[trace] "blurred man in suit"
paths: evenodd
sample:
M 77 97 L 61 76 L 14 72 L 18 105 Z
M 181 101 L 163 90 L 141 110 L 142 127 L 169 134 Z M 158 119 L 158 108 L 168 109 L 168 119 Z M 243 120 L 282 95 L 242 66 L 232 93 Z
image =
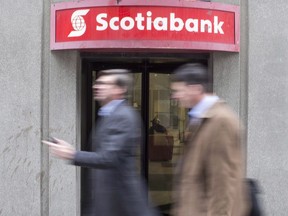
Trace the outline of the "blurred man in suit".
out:
M 208 84 L 208 72 L 207 65 L 198 64 L 186 64 L 180 67 L 173 73 L 171 82 L 172 98 L 179 102 L 180 106 L 189 109 L 188 115 L 190 120 L 188 125 L 183 156 L 180 160 L 177 169 L 175 187 L 173 216 L 247 216 L 247 212 L 249 208 L 248 201 L 248 195 L 244 179 L 244 166 L 243 147 L 241 144 L 241 136 L 240 123 L 236 114 L 229 108 L 225 102 L 218 98 L 218 96 L 206 93 L 206 88 Z
M 90 142 L 91 144 L 91 152 L 80 151 L 76 151 L 73 146 L 63 140 L 55 139 L 56 144 L 51 142 L 42 141 L 50 146 L 52 153 L 60 158 L 71 161 L 74 165 L 91 168 L 91 180 L 89 184 L 91 188 L 91 194 L 89 195 L 90 203 L 87 215 L 114 216 L 155 216 L 156 214 L 154 210 L 148 206 L 146 191 L 144 185 L 136 172 L 136 152 L 137 146 L 140 142 L 141 124 L 140 119 L 136 112 L 127 103 L 126 99 L 132 84 L 132 77 L 127 70 L 116 69 L 100 71 L 98 77 L 93 86 L 93 98 L 98 101 L 101 107 L 98 114 L 99 118 L 95 127 L 92 129 Z

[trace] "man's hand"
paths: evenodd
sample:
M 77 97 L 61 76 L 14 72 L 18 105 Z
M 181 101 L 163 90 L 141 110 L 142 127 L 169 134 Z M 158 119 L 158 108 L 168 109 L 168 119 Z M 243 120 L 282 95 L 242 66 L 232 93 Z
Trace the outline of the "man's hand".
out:
M 49 141 L 42 140 L 42 143 L 47 144 L 49 147 L 53 155 L 58 157 L 62 159 L 69 160 L 73 159 L 76 152 L 74 147 L 70 144 L 63 140 L 57 139 L 58 138 L 53 138 L 53 142 Z

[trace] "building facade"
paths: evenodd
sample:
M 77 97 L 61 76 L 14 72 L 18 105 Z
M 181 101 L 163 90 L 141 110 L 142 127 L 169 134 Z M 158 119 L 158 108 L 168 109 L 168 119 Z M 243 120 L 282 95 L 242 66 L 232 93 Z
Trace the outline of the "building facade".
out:
M 288 87 L 287 65 L 288 31 L 284 26 L 288 18 L 286 1 L 282 0 L 276 2 L 268 1 L 212 0 L 211 3 L 239 6 L 240 16 L 240 51 L 200 50 L 191 49 L 181 52 L 169 52 L 159 49 L 133 50 L 117 51 L 93 48 L 88 50 L 78 49 L 52 50 L 51 45 L 51 9 L 54 5 L 72 1 L 16 1 L 12 4 L 8 1 L 2 1 L 0 11 L 0 26 L 2 30 L 0 44 L 2 54 L 0 60 L 1 118 L 0 135 L 2 143 L 0 147 L 0 215 L 49 215 L 54 216 L 58 215 L 77 216 L 81 214 L 85 192 L 85 176 L 83 170 L 67 164 L 50 156 L 48 148 L 41 144 L 41 140 L 53 135 L 73 143 L 77 149 L 85 149 L 85 142 L 94 119 L 97 106 L 92 103 L 90 89 L 92 81 L 98 70 L 112 66 L 119 67 L 129 66 L 134 72 L 136 81 L 132 103 L 141 113 L 147 128 L 146 144 L 139 154 L 139 167 L 143 175 L 148 178 L 149 191 L 155 204 L 164 208 L 169 202 L 169 185 L 162 189 L 158 187 L 165 179 L 170 179 L 174 160 L 170 158 L 169 153 L 177 154 L 181 149 L 181 127 L 185 113 L 177 108 L 169 99 L 168 86 L 169 74 L 172 68 L 186 62 L 203 62 L 208 64 L 213 82 L 213 91 L 226 100 L 235 110 L 243 121 L 246 130 L 247 168 L 247 176 L 258 179 L 262 188 L 261 200 L 266 214 L 281 216 L 286 214 L 288 194 L 284 188 L 288 184 L 287 157 L 288 101 L 285 95 Z M 148 158 L 148 153 L 153 147 L 148 147 L 150 121 L 156 118 L 169 129 L 173 138 L 174 148 L 163 158 Z M 115 1 L 115 6 L 125 5 L 125 0 L 119 2 Z

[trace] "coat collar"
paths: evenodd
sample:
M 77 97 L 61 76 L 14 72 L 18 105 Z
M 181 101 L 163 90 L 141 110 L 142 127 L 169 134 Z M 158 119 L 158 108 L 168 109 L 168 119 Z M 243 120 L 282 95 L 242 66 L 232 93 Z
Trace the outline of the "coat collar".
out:
M 204 119 L 209 119 L 213 117 L 217 114 L 217 109 L 220 108 L 218 107 L 223 105 L 227 103 L 223 100 L 219 99 L 215 104 L 211 106 L 208 110 L 201 115 L 201 118 Z
M 212 118 L 216 115 L 220 113 L 219 112 L 218 108 L 226 104 L 227 103 L 223 100 L 220 99 L 216 102 L 200 116 L 199 117 L 198 121 L 193 122 L 193 121 L 188 124 L 186 129 L 185 132 L 185 140 L 189 140 L 194 139 L 194 138 L 199 130 L 203 125 L 208 120 Z
M 201 115 L 202 115 L 216 103 L 219 99 L 219 97 L 215 95 L 205 95 L 200 102 L 196 104 L 188 113 L 191 119 L 201 119 Z

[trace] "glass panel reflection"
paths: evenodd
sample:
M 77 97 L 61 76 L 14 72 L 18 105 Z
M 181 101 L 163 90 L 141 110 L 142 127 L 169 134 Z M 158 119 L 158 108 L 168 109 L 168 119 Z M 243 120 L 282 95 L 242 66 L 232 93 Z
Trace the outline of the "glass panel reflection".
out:
M 150 85 L 149 92 L 149 133 L 148 137 L 149 165 L 149 174 L 148 179 L 150 194 L 153 203 L 159 208 L 162 213 L 168 215 L 172 201 L 171 197 L 173 176 L 175 166 L 178 158 L 182 151 L 184 130 L 185 126 L 186 111 L 183 109 L 178 107 L 177 103 L 170 98 L 170 74 L 156 73 L 149 73 L 149 81 Z

